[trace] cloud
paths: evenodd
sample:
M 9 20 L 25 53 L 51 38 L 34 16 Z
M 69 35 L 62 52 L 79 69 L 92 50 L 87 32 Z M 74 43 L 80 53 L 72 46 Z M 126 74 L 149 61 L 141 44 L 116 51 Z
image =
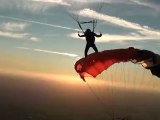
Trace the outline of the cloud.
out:
M 22 31 L 26 29 L 26 28 L 30 25 L 26 23 L 22 23 L 10 22 L 6 22 L 8 23 L 3 23 L 0 25 L 0 29 L 1 28 L 6 31 Z
M 70 6 L 70 4 L 62 0 L 44 0 L 46 1 L 42 0 L 31 0 L 35 2 L 49 3 L 55 5 L 61 5 Z
M 26 47 L 16 47 L 17 49 L 28 50 L 32 50 L 32 51 L 45 53 L 52 54 L 62 55 L 70 57 L 77 57 L 75 58 L 80 57 L 76 54 L 71 53 L 61 52 L 53 51 L 41 49 L 33 49 Z
M 26 40 L 30 40 L 34 42 L 38 42 L 40 39 L 32 36 L 30 34 L 26 33 L 20 33 L 8 32 L 0 31 L 0 36 L 10 38 L 17 39 Z
M 0 0 L 0 7 L 1 9 L 14 10 L 12 11 L 17 10 L 24 11 L 35 13 L 43 12 L 48 8 L 52 6 L 56 5 L 58 4 L 50 4 L 42 2 L 35 2 L 31 0 L 11 0 L 13 1 L 9 0 Z
M 104 14 L 102 14 L 90 9 L 84 9 L 80 11 L 79 10 L 79 15 L 86 17 L 89 17 L 93 19 L 93 18 L 101 20 L 114 25 L 126 28 L 138 30 L 148 30 L 146 31 L 150 30 L 153 32 L 151 29 L 152 28 L 150 28 L 146 26 L 142 26 L 139 24 L 127 21 L 123 19 L 117 17 L 111 16 Z M 147 27 L 148 29 L 145 28 Z
M 18 39 L 23 39 L 27 37 L 29 35 L 26 33 L 18 33 L 6 32 L 0 31 L 0 36 L 5 37 L 13 38 Z
M 97 4 L 110 3 L 120 3 L 129 4 L 134 2 L 130 2 L 133 0 L 79 0 L 81 1 L 75 0 L 0 0 L 0 7 L 1 9 L 5 9 L 13 11 L 16 10 L 16 11 L 18 10 L 28 12 L 35 13 L 36 15 L 36 13 L 40 14 L 45 12 L 50 8 L 61 5 L 63 7 L 82 8 L 81 6 L 89 6 L 93 4 L 93 3 Z M 141 0 L 143 1 L 145 0 L 143 0 Z M 147 1 L 149 0 L 146 0 Z
M 113 41 L 133 40 L 149 40 L 154 39 L 159 40 L 160 36 L 160 30 L 156 30 L 152 28 L 148 27 L 150 26 L 145 26 L 135 23 L 128 21 L 125 20 L 117 17 L 111 16 L 104 14 L 99 13 L 90 9 L 84 9 L 80 11 L 79 12 L 78 14 L 82 16 L 92 18 L 92 19 L 96 17 L 96 19 L 102 20 L 102 21 L 106 22 L 106 24 L 110 23 L 111 25 L 118 26 L 123 28 L 130 29 L 136 31 L 133 33 L 117 34 L 104 34 L 102 38 L 99 38 L 99 42 L 107 42 L 112 40 Z M 76 34 L 70 34 L 69 36 L 74 38 L 78 38 Z
M 160 9 L 160 1 L 158 0 L 129 0 L 132 2 L 138 5 L 139 5 L 151 8 L 157 11 L 158 13 Z
M 26 23 L 9 22 L 8 22 L 6 23 L 4 23 L 0 24 L 0 36 L 5 37 L 16 39 L 30 40 L 36 42 L 38 42 L 40 39 L 30 34 L 25 32 L 23 34 L 22 30 L 23 32 L 28 26 L 29 28 L 30 24 Z
M 67 53 L 63 52 L 65 53 L 61 52 L 52 51 L 40 49 L 34 49 L 34 51 L 47 53 L 54 54 L 63 55 L 71 57 L 78 57 L 78 55 L 70 53 Z
M 82 3 L 86 4 L 99 3 L 130 3 L 128 1 L 130 0 L 78 0 L 80 1 L 76 0 L 63 0 L 69 3 Z
M 94 3 L 104 3 L 102 2 L 107 3 L 125 3 L 129 0 L 78 0 L 80 1 L 76 0 L 0 0 L 0 8 L 3 9 L 12 10 L 10 11 L 14 10 L 18 10 L 28 12 L 36 13 L 40 14 L 38 13 L 43 13 L 50 8 L 53 7 L 61 5 L 63 8 L 63 6 L 66 7 L 78 7 L 85 5 L 83 6 L 88 5 L 90 5 Z
M 30 40 L 36 42 L 40 41 L 40 39 L 36 37 L 30 37 Z
M 151 36 L 142 36 L 138 34 L 134 33 L 130 33 L 128 34 L 102 34 L 104 35 L 100 38 L 96 38 L 96 42 L 99 43 L 107 42 L 114 41 L 118 41 L 116 42 L 122 41 L 137 40 L 151 40 L 156 39 L 158 38 L 150 35 Z M 73 33 L 68 36 L 76 39 L 86 40 L 83 38 L 78 37 L 77 33 Z
M 29 20 L 18 18 L 13 17 L 3 16 L 0 15 L 1 18 L 4 18 L 14 20 L 20 21 L 23 22 L 21 21 L 31 23 L 42 25 L 43 25 L 51 27 L 64 29 L 76 31 L 79 31 L 79 29 L 70 28 L 70 27 L 63 26 L 52 24 L 45 23 L 36 21 Z
M 30 12 L 36 14 L 42 13 L 46 11 L 48 9 L 52 7 L 58 6 L 59 5 L 66 6 L 70 6 L 70 4 L 66 1 L 68 0 L 64 1 L 66 0 L 0 0 L 0 9 L 4 9 L 4 10 L 6 9 L 12 11 L 16 10 L 17 12 L 17 10 L 20 11 Z
M 129 0 L 132 2 L 136 3 L 140 5 L 148 6 L 155 5 L 160 5 L 160 1 L 158 0 Z
M 30 50 L 30 48 L 24 47 L 15 47 L 18 49 Z
M 17 9 L 23 11 L 21 10 L 35 11 L 40 10 L 42 7 L 42 5 L 36 4 L 33 3 L 32 5 L 31 1 L 27 0 L 12 0 L 14 1 L 6 0 L 0 0 L 0 8 L 3 9 L 12 10 L 16 10 Z
M 152 36 L 142 36 L 138 34 L 129 34 L 125 35 L 119 34 L 104 34 L 102 38 L 100 40 L 96 40 L 101 42 L 116 41 L 121 41 L 136 40 L 145 40 L 158 39 L 156 37 Z

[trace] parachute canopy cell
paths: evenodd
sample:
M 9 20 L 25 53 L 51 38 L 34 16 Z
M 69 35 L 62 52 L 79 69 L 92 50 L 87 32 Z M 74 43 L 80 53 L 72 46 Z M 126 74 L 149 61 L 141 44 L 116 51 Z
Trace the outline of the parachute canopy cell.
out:
M 75 69 L 82 79 L 87 76 L 91 76 L 95 77 L 115 63 L 126 62 L 132 61 L 134 64 L 140 64 L 145 68 L 150 70 L 152 74 L 158 77 L 160 77 L 160 55 L 156 54 L 151 51 L 145 50 L 136 49 L 132 47 L 129 48 L 125 49 L 121 49 L 107 50 L 100 52 L 97 53 L 93 53 L 89 55 L 85 58 L 82 58 L 75 63 Z

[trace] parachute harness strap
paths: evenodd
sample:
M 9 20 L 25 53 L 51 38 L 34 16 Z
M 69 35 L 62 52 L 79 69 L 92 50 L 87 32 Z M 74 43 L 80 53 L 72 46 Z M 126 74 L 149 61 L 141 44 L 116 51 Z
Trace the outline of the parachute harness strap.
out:
M 97 23 L 97 20 L 93 20 L 93 21 L 82 22 L 76 21 L 79 23 L 80 29 L 81 27 L 82 29 L 81 24 L 85 24 L 92 23 L 93 25 L 93 31 L 92 29 L 93 33 Z
M 78 15 L 76 19 L 72 17 L 77 23 L 82 32 L 85 33 L 81 25 L 81 24 L 85 24 L 92 23 L 93 25 L 93 31 L 92 29 L 93 33 L 95 29 L 97 24 L 97 20 L 95 19 L 94 19 L 91 21 L 85 21 L 81 22 L 79 21 L 79 17 Z M 102 4 L 101 7 L 100 6 L 99 11 L 102 9 Z
M 82 23 L 79 22 L 79 20 L 78 15 L 76 18 L 72 16 L 69 14 L 68 15 L 75 21 L 76 21 L 79 27 L 83 33 L 85 33 L 81 25 Z
M 97 20 L 93 20 L 93 33 L 95 29 L 95 28 L 97 24 Z
M 93 25 L 93 33 L 97 23 L 97 20 L 90 21 L 86 22 L 79 22 L 78 17 L 77 18 L 76 22 L 78 23 L 79 27 L 82 31 L 84 33 L 85 33 L 81 25 L 81 24 L 85 24 L 92 23 Z
M 79 21 L 77 21 L 78 24 L 83 33 L 85 33 Z

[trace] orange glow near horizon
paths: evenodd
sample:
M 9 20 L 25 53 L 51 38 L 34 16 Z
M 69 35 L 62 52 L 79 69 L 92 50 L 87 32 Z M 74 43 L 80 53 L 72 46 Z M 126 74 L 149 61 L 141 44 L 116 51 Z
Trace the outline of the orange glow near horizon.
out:
M 9 71 L 0 70 L 0 74 L 11 75 L 19 76 L 29 78 L 33 78 L 37 79 L 42 80 L 52 81 L 67 85 L 67 84 L 71 85 L 71 87 L 76 85 L 77 86 L 82 86 L 86 84 L 77 74 L 77 76 L 73 75 L 54 74 L 46 73 L 36 73 L 20 71 L 16 71 L 8 70 Z M 160 92 L 159 85 L 155 86 L 156 83 L 155 83 L 152 85 L 151 86 L 151 81 L 147 81 L 140 84 L 132 84 L 132 82 L 127 81 L 128 83 L 125 82 L 121 80 L 115 80 L 111 79 L 109 80 L 105 80 L 100 78 L 96 78 L 88 77 L 86 79 L 87 83 L 93 86 L 109 87 L 123 89 L 138 90 L 146 92 Z M 155 82 L 157 81 L 153 81 Z

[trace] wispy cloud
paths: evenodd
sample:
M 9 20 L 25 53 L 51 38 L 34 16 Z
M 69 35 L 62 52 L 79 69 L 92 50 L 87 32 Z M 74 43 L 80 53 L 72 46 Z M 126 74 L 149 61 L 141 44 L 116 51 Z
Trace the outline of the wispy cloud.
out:
M 63 52 L 65 53 L 61 52 L 52 51 L 40 49 L 34 49 L 34 51 L 41 52 L 54 54 L 63 55 L 71 57 L 78 57 L 78 55 L 69 53 L 67 53 Z
M 26 47 L 16 47 L 17 49 L 28 50 L 32 50 L 32 51 L 45 53 L 52 54 L 62 55 L 70 57 L 76 57 L 74 58 L 80 57 L 76 54 L 71 53 L 61 52 L 53 51 L 41 49 L 33 49 Z
M 86 4 L 99 3 L 126 3 L 127 2 L 128 4 L 129 0 L 78 0 L 80 1 L 76 0 L 63 0 L 69 3 L 82 3 Z
M 55 5 L 61 5 L 70 6 L 69 2 L 68 4 L 67 1 L 59 0 L 44 0 L 46 1 L 42 0 L 31 0 L 35 2 L 49 3 Z
M 24 47 L 15 47 L 18 49 L 29 50 L 30 50 L 30 48 Z
M 30 37 L 30 40 L 36 42 L 40 41 L 40 39 L 36 37 Z
M 34 36 L 33 35 L 26 32 L 24 32 L 26 28 L 30 26 L 30 24 L 26 23 L 11 22 L 8 22 L 0 24 L 0 36 L 5 37 L 16 39 L 29 40 L 36 42 L 40 41 L 40 39 Z
M 6 32 L 0 31 L 0 36 L 12 38 L 19 39 L 23 39 L 27 37 L 29 35 L 26 33 L 18 33 Z
M 76 2 L 77 6 L 81 3 L 88 4 L 90 4 L 94 2 L 99 2 L 99 1 L 99 0 L 80 0 L 81 1 L 75 0 L 11 0 L 13 1 L 9 0 L 0 0 L 0 8 L 2 9 L 13 10 L 17 10 L 30 12 L 35 14 L 44 13 L 50 8 L 57 6 L 67 7 L 74 6 L 75 8 L 75 4 Z M 110 0 L 105 0 L 106 1 L 112 1 Z M 102 1 L 104 0 L 100 0 L 101 2 Z
M 8 22 L 6 23 L 2 23 L 0 26 L 1 29 L 8 31 L 22 31 L 26 29 L 29 25 L 30 24 L 24 23 L 20 23 L 12 22 Z
M 84 9 L 80 11 L 79 12 L 78 14 L 82 16 L 92 18 L 97 17 L 95 18 L 103 21 L 107 23 L 106 24 L 110 23 L 112 25 L 117 26 L 135 31 L 136 32 L 121 34 L 104 34 L 103 37 L 98 39 L 97 42 L 101 42 L 116 41 L 133 40 L 149 40 L 154 39 L 159 40 L 160 36 L 160 30 L 156 30 L 150 27 L 141 25 L 136 23 L 131 22 L 117 17 L 99 13 L 90 9 Z M 69 37 L 78 38 L 77 34 L 75 33 L 69 35 L 71 36 Z
M 58 2 L 59 1 L 62 1 L 60 0 L 56 0 L 58 1 L 57 2 L 55 0 L 54 0 L 55 2 L 52 2 L 52 5 L 50 1 L 50 4 L 49 1 L 50 0 L 45 0 L 43 1 L 48 1 L 48 2 L 40 2 L 40 0 L 34 0 L 36 1 L 32 0 L 11 0 L 13 1 L 7 0 L 0 0 L 0 7 L 1 9 L 14 10 L 22 11 L 22 12 L 24 11 L 31 12 L 35 14 L 46 11 L 46 9 L 47 9 L 54 6 L 59 5 L 59 4 L 63 5 L 66 4 L 62 2 Z
M 38 42 L 40 39 L 36 37 L 32 37 L 30 34 L 26 33 L 20 33 L 8 32 L 0 31 L 0 36 L 14 39 L 25 40 L 30 40 L 34 42 Z
M 23 22 L 21 21 L 25 22 L 37 24 L 43 25 L 56 28 L 64 29 L 76 31 L 79 31 L 79 29 L 76 29 L 68 27 L 58 25 L 45 23 L 36 21 L 28 20 L 19 18 L 4 16 L 0 16 L 2 18 L 4 18 L 14 20 L 20 21 Z
M 114 16 L 110 16 L 106 14 L 102 14 L 90 9 L 84 9 L 80 11 L 79 14 L 80 15 L 86 17 L 94 18 L 104 21 L 108 23 L 110 23 L 114 25 L 126 28 L 138 30 L 151 31 L 156 33 L 158 32 L 159 34 L 159 31 L 154 30 L 151 28 L 147 26 L 143 26 L 139 24 L 131 22 L 125 20 Z
M 129 0 L 132 2 L 138 5 L 139 5 L 151 8 L 159 12 L 160 8 L 160 1 L 158 0 Z
M 106 42 L 115 41 L 119 42 L 117 41 L 122 41 L 137 40 L 150 40 L 157 39 L 157 37 L 151 36 L 142 36 L 138 34 L 134 33 L 130 33 L 126 34 L 102 34 L 104 35 L 100 38 L 96 38 L 96 42 L 99 43 Z M 73 33 L 68 36 L 76 39 L 86 40 L 83 38 L 78 37 L 77 33 Z

